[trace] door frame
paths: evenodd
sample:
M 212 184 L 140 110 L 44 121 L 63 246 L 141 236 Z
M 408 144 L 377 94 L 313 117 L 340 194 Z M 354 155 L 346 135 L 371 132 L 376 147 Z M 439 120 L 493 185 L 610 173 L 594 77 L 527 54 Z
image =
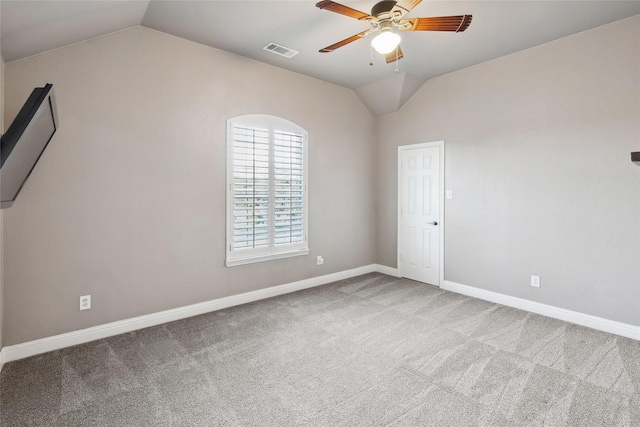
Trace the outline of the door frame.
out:
M 436 286 L 440 287 L 444 282 L 444 260 L 445 256 L 444 247 L 445 217 L 444 213 L 445 201 L 445 140 L 438 141 L 398 146 L 398 156 L 397 161 L 398 169 L 397 180 L 398 178 L 397 209 L 397 259 L 398 273 L 400 277 L 404 277 L 400 260 L 400 256 L 402 243 L 401 238 L 402 235 L 401 230 L 402 226 L 401 221 L 402 174 L 402 155 L 404 151 L 415 149 L 437 147 L 439 148 L 439 160 L 440 164 L 439 181 L 439 224 L 440 228 L 439 239 L 439 282 Z

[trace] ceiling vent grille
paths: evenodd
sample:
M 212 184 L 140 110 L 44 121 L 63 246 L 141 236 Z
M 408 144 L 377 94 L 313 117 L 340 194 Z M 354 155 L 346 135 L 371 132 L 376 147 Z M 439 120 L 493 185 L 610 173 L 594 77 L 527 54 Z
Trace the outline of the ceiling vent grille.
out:
M 263 49 L 276 54 L 283 56 L 287 58 L 291 58 L 299 53 L 299 52 L 288 48 L 283 46 L 276 43 L 270 42 Z

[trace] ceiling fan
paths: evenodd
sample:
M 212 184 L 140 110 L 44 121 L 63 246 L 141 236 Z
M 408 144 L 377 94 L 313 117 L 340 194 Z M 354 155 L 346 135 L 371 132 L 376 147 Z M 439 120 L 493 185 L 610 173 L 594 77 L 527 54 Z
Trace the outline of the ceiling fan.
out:
M 320 8 L 360 20 L 369 22 L 372 28 L 368 29 L 348 38 L 321 49 L 320 52 L 330 52 L 375 32 L 380 32 L 372 41 L 372 47 L 381 54 L 386 55 L 386 62 L 390 63 L 400 59 L 404 56 L 399 46 L 400 36 L 392 30 L 396 29 L 402 31 L 439 31 L 462 32 L 468 28 L 472 19 L 472 15 L 465 15 L 403 19 L 405 15 L 423 1 L 421 0 L 383 0 L 375 4 L 369 14 L 357 10 L 330 0 L 322 0 L 315 5 Z

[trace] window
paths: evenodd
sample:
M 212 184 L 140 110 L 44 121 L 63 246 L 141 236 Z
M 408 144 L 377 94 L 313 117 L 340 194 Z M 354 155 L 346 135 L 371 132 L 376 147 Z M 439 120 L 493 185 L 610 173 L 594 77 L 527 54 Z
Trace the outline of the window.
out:
M 307 133 L 297 125 L 281 118 L 265 115 L 246 115 L 227 120 L 227 233 L 226 266 L 232 266 L 280 258 L 308 254 L 307 229 L 308 224 L 307 207 Z

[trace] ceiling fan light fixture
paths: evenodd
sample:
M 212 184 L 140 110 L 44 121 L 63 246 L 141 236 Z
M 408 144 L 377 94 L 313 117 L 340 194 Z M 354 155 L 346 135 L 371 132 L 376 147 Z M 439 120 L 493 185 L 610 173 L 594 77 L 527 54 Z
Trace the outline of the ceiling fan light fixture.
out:
M 391 31 L 391 29 L 386 28 L 381 30 L 381 33 L 374 38 L 371 42 L 372 47 L 379 53 L 385 55 L 395 50 L 399 44 L 401 40 L 400 35 Z

